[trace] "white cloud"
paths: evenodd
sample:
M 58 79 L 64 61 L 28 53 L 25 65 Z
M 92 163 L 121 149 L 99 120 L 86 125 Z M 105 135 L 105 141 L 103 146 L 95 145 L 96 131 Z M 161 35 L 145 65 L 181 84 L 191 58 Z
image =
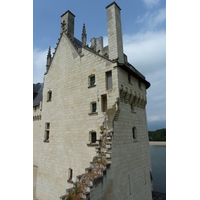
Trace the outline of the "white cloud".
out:
M 143 0 L 143 1 L 147 8 L 151 8 L 158 5 L 159 4 L 161 0 Z
M 128 61 L 138 69 L 138 70 L 147 75 L 152 73 L 152 71 L 158 70 L 163 66 L 165 66 L 166 60 L 166 35 L 165 31 L 160 31 L 156 32 L 152 32 L 140 33 L 132 35 L 124 35 L 123 39 L 124 43 L 124 51 L 125 53 L 128 57 Z
M 36 48 L 36 49 L 33 50 L 33 82 L 36 83 L 40 82 L 41 84 L 43 81 L 43 77 L 46 70 L 46 58 L 48 50 L 49 49 L 44 50 L 40 50 Z
M 128 58 L 128 62 L 132 64 L 135 68 L 141 72 L 151 84 L 150 88 L 147 91 L 147 118 L 148 122 L 158 122 L 166 120 L 166 35 L 165 31 L 148 31 L 144 33 L 139 33 L 131 35 L 123 35 L 124 51 Z
M 154 29 L 157 26 L 161 24 L 166 21 L 166 10 L 167 9 L 164 8 L 160 9 L 154 12 L 150 12 L 148 11 L 145 15 L 141 16 L 138 16 L 136 20 L 137 23 L 143 23 L 145 24 L 147 29 L 150 30 Z

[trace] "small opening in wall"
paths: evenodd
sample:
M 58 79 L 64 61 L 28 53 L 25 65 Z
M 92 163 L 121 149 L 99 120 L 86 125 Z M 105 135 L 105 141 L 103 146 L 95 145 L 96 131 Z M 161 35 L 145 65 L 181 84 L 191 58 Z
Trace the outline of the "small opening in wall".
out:
M 108 71 L 107 73 L 106 71 L 106 89 L 108 90 L 112 89 L 112 71 Z
M 46 123 L 45 126 L 45 131 L 44 142 L 49 142 L 50 130 L 50 123 Z
M 134 111 L 134 106 L 132 102 L 130 106 L 131 106 L 131 111 Z
M 106 112 L 107 108 L 107 95 L 105 94 L 103 95 L 101 95 L 101 110 L 102 112 Z
M 93 112 L 96 112 L 96 108 L 97 110 L 96 106 L 96 102 L 93 102 L 91 103 L 92 109 L 91 111 Z
M 47 101 L 51 101 L 52 99 L 52 91 L 48 91 L 47 96 Z
M 73 172 L 73 171 L 70 167 L 68 170 L 68 181 L 72 180 Z
M 136 128 L 135 125 L 132 129 L 132 135 L 134 140 L 138 139 L 137 138 Z
M 96 132 L 92 132 L 91 135 L 91 143 L 96 143 Z

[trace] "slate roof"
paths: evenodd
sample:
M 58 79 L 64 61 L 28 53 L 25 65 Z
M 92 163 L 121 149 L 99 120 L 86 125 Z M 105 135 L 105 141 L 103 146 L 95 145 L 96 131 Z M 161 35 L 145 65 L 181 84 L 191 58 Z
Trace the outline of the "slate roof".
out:
M 42 84 L 40 83 L 36 83 L 38 84 L 33 84 L 33 106 L 38 106 L 39 105 L 41 100 L 42 100 L 43 86 L 43 82 Z
M 82 42 L 78 40 L 78 39 L 74 37 L 74 42 L 77 47 L 80 48 L 82 47 Z
M 146 89 L 148 89 L 150 86 L 150 84 L 140 72 L 133 66 L 129 63 L 119 63 L 119 67 L 120 67 L 126 71 L 131 74 L 146 85 Z

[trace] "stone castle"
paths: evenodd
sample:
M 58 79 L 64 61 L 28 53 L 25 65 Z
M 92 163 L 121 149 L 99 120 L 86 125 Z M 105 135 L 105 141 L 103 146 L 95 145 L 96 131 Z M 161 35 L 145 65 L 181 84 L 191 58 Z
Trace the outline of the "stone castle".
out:
M 33 84 L 33 198 L 38 200 L 75 199 L 106 200 L 152 200 L 151 164 L 149 148 L 146 111 L 146 91 L 151 85 L 140 72 L 128 62 L 127 56 L 123 53 L 123 46 L 121 24 L 121 8 L 114 2 L 106 7 L 107 12 L 108 46 L 103 47 L 103 37 L 92 38 L 90 48 L 86 43 L 87 39 L 85 23 L 83 26 L 82 41 L 74 37 L 74 23 L 75 15 L 68 11 L 61 16 L 61 34 L 53 55 L 50 47 L 47 56 L 46 72 L 44 76 L 44 83 Z

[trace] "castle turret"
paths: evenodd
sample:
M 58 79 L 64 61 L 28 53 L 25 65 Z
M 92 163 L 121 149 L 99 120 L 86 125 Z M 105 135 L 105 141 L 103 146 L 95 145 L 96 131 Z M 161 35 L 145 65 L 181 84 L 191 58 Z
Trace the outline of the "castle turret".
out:
M 49 48 L 47 56 L 46 70 L 46 72 L 48 72 L 51 62 L 52 58 L 51 57 L 51 48 L 49 45 Z
M 109 55 L 109 59 L 113 60 L 118 59 L 119 62 L 122 63 L 124 62 L 123 48 L 122 33 L 121 23 L 120 8 L 116 3 L 117 2 L 113 2 L 106 7 L 107 11 L 107 19 L 108 37 L 108 43 Z
M 72 40 L 74 40 L 74 19 L 75 15 L 68 10 L 68 11 L 64 13 L 61 17 L 61 33 L 64 32 L 68 33 Z
M 82 47 L 86 46 L 86 42 L 87 36 L 85 26 L 85 24 L 83 24 L 82 37 Z

